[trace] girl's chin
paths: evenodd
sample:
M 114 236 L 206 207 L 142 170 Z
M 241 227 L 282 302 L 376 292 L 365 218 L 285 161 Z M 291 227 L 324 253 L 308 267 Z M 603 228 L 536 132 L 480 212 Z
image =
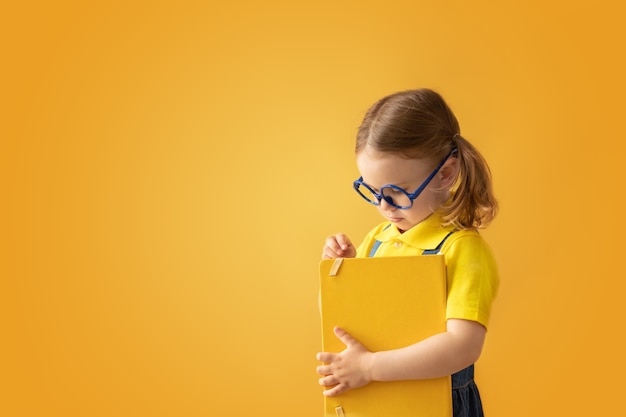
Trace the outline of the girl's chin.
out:
M 401 233 L 402 233 L 410 229 L 417 224 L 412 223 L 406 219 L 388 218 L 388 220 L 394 224 L 400 232 Z

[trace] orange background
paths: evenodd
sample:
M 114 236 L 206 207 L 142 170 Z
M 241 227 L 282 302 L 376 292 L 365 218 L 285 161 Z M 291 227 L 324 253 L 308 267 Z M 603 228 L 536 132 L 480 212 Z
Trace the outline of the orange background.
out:
M 617 237 L 625 232 L 618 197 L 623 187 L 624 11 L 619 2 L 525 1 L 514 2 L 328 1 L 306 2 L 270 0 L 263 2 L 17 2 L 3 6 L 0 24 L 2 62 L 0 124 L 0 416 L 321 416 L 324 407 L 313 358 L 321 343 L 317 301 L 317 266 L 324 236 L 343 230 L 358 241 L 380 218 L 350 190 L 357 173 L 352 152 L 355 131 L 367 107 L 383 95 L 408 88 L 430 87 L 442 92 L 460 120 L 463 134 L 477 145 L 491 164 L 502 213 L 484 234 L 496 252 L 503 278 L 486 346 L 476 371 L 488 416 L 609 415 L 620 409 L 619 377 L 626 371 L 620 306 L 626 287 Z

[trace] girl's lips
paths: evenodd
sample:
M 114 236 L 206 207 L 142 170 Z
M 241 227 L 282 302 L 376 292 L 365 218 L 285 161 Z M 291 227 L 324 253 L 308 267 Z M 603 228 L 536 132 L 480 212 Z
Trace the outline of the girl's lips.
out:
M 388 217 L 388 220 L 394 223 L 397 223 L 403 220 L 402 218 L 392 217 Z

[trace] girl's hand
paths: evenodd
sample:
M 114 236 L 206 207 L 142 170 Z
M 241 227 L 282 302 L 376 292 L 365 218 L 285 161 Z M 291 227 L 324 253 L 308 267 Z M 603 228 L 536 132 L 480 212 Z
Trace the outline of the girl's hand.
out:
M 322 352 L 317 354 L 316 358 L 326 364 L 317 367 L 317 373 L 324 376 L 318 380 L 321 386 L 328 387 L 335 386 L 323 392 L 324 396 L 335 396 L 348 390 L 358 388 L 368 384 L 372 380 L 370 374 L 370 365 L 373 357 L 373 353 L 369 351 L 361 344 L 344 330 L 336 326 L 333 333 L 346 345 L 346 349 L 339 353 Z
M 324 249 L 323 247 L 322 259 L 348 258 L 352 258 L 356 256 L 356 250 L 349 238 L 343 234 L 336 234 L 326 238 Z

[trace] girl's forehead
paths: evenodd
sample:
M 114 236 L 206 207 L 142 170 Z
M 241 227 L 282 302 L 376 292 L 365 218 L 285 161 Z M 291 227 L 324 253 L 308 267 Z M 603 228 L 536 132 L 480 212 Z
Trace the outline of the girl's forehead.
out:
M 422 176 L 427 175 L 429 169 L 427 161 L 422 159 L 411 159 L 398 154 L 369 150 L 367 148 L 358 154 L 356 159 L 357 165 L 365 183 L 375 187 L 377 187 L 387 184 L 411 184 L 420 180 Z

